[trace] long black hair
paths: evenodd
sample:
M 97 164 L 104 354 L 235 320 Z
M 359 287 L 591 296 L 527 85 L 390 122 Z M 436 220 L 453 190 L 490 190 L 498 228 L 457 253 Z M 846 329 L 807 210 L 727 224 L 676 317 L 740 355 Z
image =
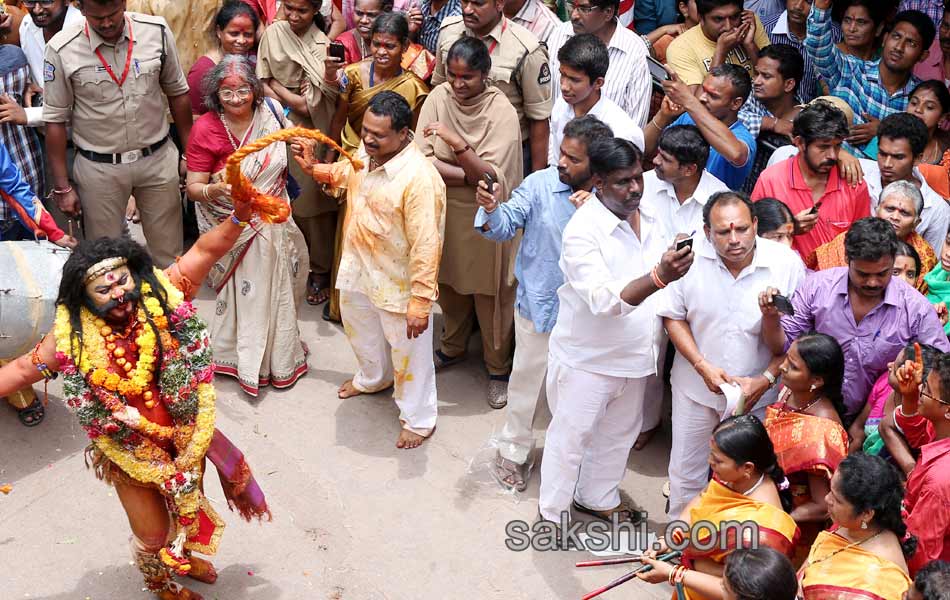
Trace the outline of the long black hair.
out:
M 839 464 L 837 471 L 840 475 L 842 495 L 853 507 L 855 514 L 870 510 L 874 511 L 872 523 L 895 534 L 901 542 L 902 551 L 906 557 L 912 556 L 916 550 L 917 540 L 914 536 L 907 537 L 907 528 L 901 516 L 901 506 L 904 496 L 904 488 L 896 469 L 880 457 L 860 453 L 850 455 Z
M 787 557 L 779 552 L 765 545 L 755 549 L 740 548 L 733 551 L 726 559 L 724 577 L 738 600 L 795 600 L 798 584 L 794 567 Z
M 832 404 L 840 419 L 845 422 L 847 412 L 842 393 L 842 386 L 844 374 L 844 359 L 841 347 L 835 338 L 824 333 L 810 332 L 801 336 L 796 340 L 798 352 L 811 374 L 822 378 L 824 383 L 821 389 L 824 395 Z
M 64 265 L 56 305 L 63 305 L 68 312 L 72 329 L 72 339 L 79 342 L 80 356 L 72 357 L 78 364 L 82 350 L 82 335 L 81 308 L 91 306 L 92 302 L 86 292 L 85 278 L 88 269 L 102 260 L 119 257 L 124 258 L 135 283 L 135 290 L 141 294 L 141 283 L 146 282 L 151 286 L 153 295 L 157 298 L 164 313 L 171 313 L 166 292 L 155 277 L 153 261 L 145 248 L 136 242 L 126 237 L 114 238 L 103 237 L 95 240 L 85 240 L 76 247 Z M 149 325 L 155 333 L 157 342 L 157 354 L 156 373 L 161 371 L 163 351 L 161 337 L 148 311 L 144 311 Z M 170 328 L 170 332 L 175 335 L 174 330 Z
M 713 432 L 713 439 L 720 450 L 739 465 L 749 462 L 760 472 L 771 478 L 777 487 L 783 508 L 788 513 L 792 508 L 792 499 L 784 472 L 778 463 L 773 444 L 764 425 L 754 414 L 744 414 L 730 417 L 721 422 Z

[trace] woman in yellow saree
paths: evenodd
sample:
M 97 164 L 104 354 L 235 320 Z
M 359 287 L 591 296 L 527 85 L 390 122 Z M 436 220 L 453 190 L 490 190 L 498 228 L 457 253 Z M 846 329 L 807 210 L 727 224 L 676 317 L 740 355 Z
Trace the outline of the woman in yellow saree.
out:
M 779 463 L 789 480 L 793 506 L 791 514 L 802 531 L 794 561 L 797 566 L 803 562 L 814 539 L 827 524 L 829 517 L 825 501 L 831 478 L 838 465 L 848 454 L 848 435 L 842 425 L 841 415 L 846 414 L 841 392 L 844 369 L 844 358 L 840 345 L 833 337 L 820 333 L 805 334 L 791 345 L 780 369 L 784 386 L 777 403 L 767 408 L 765 425 L 774 446 Z
M 778 464 L 772 443 L 764 426 L 755 415 L 741 415 L 728 418 L 715 428 L 710 445 L 709 463 L 714 476 L 705 490 L 688 504 L 679 522 L 672 523 L 658 551 L 646 553 L 643 563 L 654 567 L 653 571 L 637 576 L 653 584 L 673 581 L 682 584 L 686 600 L 725 600 L 722 582 L 726 559 L 735 549 L 747 547 L 769 547 L 786 556 L 791 556 L 799 532 L 795 522 L 786 511 L 791 503 L 784 474 Z M 682 549 L 682 568 L 654 560 L 657 554 L 665 552 L 669 548 Z
M 409 49 L 409 24 L 401 13 L 390 12 L 379 15 L 374 21 L 371 31 L 370 56 L 358 62 L 348 65 L 340 71 L 339 78 L 340 93 L 328 133 L 332 137 L 340 141 L 342 147 L 349 152 L 355 152 L 361 143 L 361 133 L 363 117 L 372 99 L 382 91 L 393 91 L 404 97 L 416 115 L 429 92 L 428 86 L 414 73 L 401 67 L 403 54 Z M 345 198 L 339 198 L 341 214 L 337 224 L 335 243 L 336 248 L 331 280 L 331 284 L 334 288 L 346 215 Z M 334 290 L 323 316 L 326 320 L 339 321 L 339 293 Z M 325 161 L 332 162 L 334 153 L 328 150 Z
M 821 532 L 812 547 L 807 560 L 798 573 L 803 600 L 900 600 L 911 583 L 904 557 L 912 554 L 917 539 L 905 539 L 906 527 L 901 517 L 901 506 L 904 490 L 896 470 L 880 457 L 855 453 L 842 461 L 832 480 L 827 503 L 834 525 L 830 530 Z

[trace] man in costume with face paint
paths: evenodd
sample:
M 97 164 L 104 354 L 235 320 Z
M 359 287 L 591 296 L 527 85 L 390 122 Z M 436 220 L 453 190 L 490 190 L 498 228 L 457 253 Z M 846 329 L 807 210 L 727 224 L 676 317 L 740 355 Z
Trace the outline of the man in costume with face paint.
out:
M 687 275 L 670 285 L 659 311 L 670 339 L 677 351 L 671 373 L 673 437 L 669 473 L 671 485 L 669 517 L 677 520 L 689 501 L 705 487 L 708 477 L 708 439 L 716 425 L 729 415 L 722 384 L 738 384 L 745 398 L 745 412 L 752 411 L 764 419 L 764 408 L 774 401 L 777 391 L 773 389 L 784 353 L 783 348 L 771 349 L 761 339 L 762 316 L 757 304 L 758 294 L 771 286 L 786 294 L 794 292 L 805 276 L 804 267 L 794 252 L 784 245 L 757 236 L 757 223 L 748 197 L 738 192 L 724 191 L 713 194 L 703 207 L 704 238 L 697 236 L 695 251 L 698 257 Z
M 146 588 L 164 600 L 194 600 L 202 597 L 173 581 L 172 574 L 185 575 L 210 584 L 218 577 L 211 563 L 191 555 L 192 551 L 215 554 L 224 524 L 204 495 L 201 484 L 208 458 L 217 470 L 230 508 L 236 508 L 245 519 L 269 517 L 268 506 L 241 453 L 215 427 L 215 393 L 212 383 L 211 350 L 205 323 L 198 317 L 190 300 L 214 263 L 232 247 L 250 218 L 250 206 L 236 201 L 232 216 L 201 237 L 186 254 L 164 271 L 155 268 L 146 250 L 129 238 L 105 238 L 81 243 L 65 264 L 58 297 L 55 327 L 32 351 L 0 369 L 0 396 L 41 380 L 63 375 L 65 399 L 92 441 L 86 453 L 99 478 L 114 486 L 132 527 L 132 554 L 145 579 Z

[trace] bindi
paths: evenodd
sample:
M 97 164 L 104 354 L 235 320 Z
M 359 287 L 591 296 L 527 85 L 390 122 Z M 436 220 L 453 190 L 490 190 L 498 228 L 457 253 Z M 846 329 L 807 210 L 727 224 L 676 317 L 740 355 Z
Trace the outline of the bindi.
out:
M 117 278 L 114 272 L 110 272 L 105 275 L 105 279 L 107 283 L 111 284 L 117 281 Z

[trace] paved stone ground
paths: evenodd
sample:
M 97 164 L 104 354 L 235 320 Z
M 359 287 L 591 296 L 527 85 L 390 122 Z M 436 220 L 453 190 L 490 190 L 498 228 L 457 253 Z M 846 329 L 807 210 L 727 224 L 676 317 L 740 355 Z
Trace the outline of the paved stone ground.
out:
M 501 428 L 504 412 L 490 410 L 483 397 L 488 375 L 475 359 L 439 374 L 440 418 L 437 433 L 418 450 L 396 450 L 397 411 L 389 393 L 339 400 L 334 391 L 354 370 L 355 362 L 341 329 L 320 319 L 318 309 L 308 306 L 303 309 L 302 333 L 312 350 L 309 375 L 289 391 L 266 390 L 257 401 L 249 401 L 233 380 L 218 378 L 218 426 L 245 451 L 273 509 L 274 522 L 262 525 L 245 523 L 228 511 L 213 474 L 205 486 L 229 525 L 215 563 L 221 575 L 215 586 L 191 585 L 208 599 L 230 600 L 315 599 L 319 600 L 522 599 L 577 598 L 628 571 L 623 567 L 576 570 L 572 563 L 591 557 L 582 552 L 511 552 L 504 547 L 505 523 L 518 518 L 532 523 L 537 513 L 538 476 L 534 473 L 528 491 L 518 496 L 502 493 L 483 470 L 471 465 L 492 452 L 485 449 L 492 432 Z M 0 484 L 11 483 L 13 492 L 0 498 L 0 562 L 3 566 L 1 599 L 92 600 L 143 598 L 140 576 L 128 557 L 128 527 L 115 494 L 83 467 L 85 435 L 61 403 L 60 386 L 50 384 L 50 405 L 45 422 L 35 430 L 22 427 L 9 409 L 0 423 Z M 662 521 L 661 485 L 666 478 L 669 443 L 668 424 L 647 450 L 632 453 L 623 488 L 628 497 Z M 669 598 L 669 588 L 632 582 L 602 597 L 609 599 Z M 214 307 L 206 292 L 198 306 L 206 318 Z

